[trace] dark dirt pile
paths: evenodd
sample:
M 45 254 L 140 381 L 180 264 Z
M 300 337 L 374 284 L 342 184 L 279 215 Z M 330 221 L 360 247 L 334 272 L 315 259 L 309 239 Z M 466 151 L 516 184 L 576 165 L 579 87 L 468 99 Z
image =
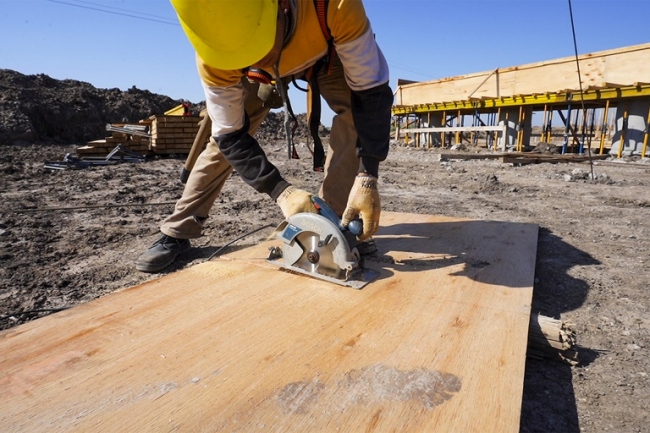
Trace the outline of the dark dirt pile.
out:
M 650 243 L 650 164 L 645 161 L 595 161 L 593 178 L 607 181 L 590 181 L 590 167 L 586 164 L 505 164 L 496 160 L 439 160 L 440 149 L 418 149 L 392 144 L 388 159 L 381 165 L 379 186 L 384 210 L 447 216 L 454 218 L 532 223 L 539 226 L 532 312 L 575 323 L 582 362 L 579 366 L 528 358 L 526 364 L 521 422 L 521 432 L 647 432 L 650 421 L 650 296 L 648 291 Z M 68 126 L 81 141 L 104 136 L 104 122 L 119 122 L 125 113 L 107 114 L 96 107 L 126 107 L 135 103 L 117 102 L 118 92 L 106 91 L 111 104 L 95 96 L 77 96 L 80 106 L 95 111 L 96 133 L 68 111 L 69 105 L 46 105 L 53 101 L 73 100 L 62 94 L 99 95 L 86 83 L 74 91 L 55 81 L 47 103 L 15 83 L 50 82 L 43 75 L 26 79 L 4 72 L 0 84 L 0 130 L 5 137 L 23 131 L 22 142 L 0 146 L 0 329 L 7 329 L 51 313 L 53 309 L 71 307 L 159 277 L 135 271 L 135 259 L 159 237 L 159 224 L 171 211 L 183 188 L 177 179 L 184 157 L 150 158 L 144 162 L 73 170 L 52 171 L 44 169 L 44 161 L 58 159 L 81 143 L 33 125 L 44 125 L 42 118 L 68 119 Z M 225 244 L 253 230 L 281 221 L 281 212 L 269 198 L 247 187 L 235 173 L 227 182 L 204 228 L 203 237 L 192 243 L 195 248 L 164 273 L 170 273 L 207 260 Z M 286 178 L 300 188 L 317 193 L 322 174 L 312 172 L 305 131 L 299 133 L 296 141 L 301 160 L 287 160 L 282 113 L 274 113 L 260 131 L 260 143 Z M 127 119 L 134 122 L 164 108 L 140 100 L 143 111 Z M 237 246 L 258 242 L 266 233 L 240 241 Z M 130 101 L 138 98 L 129 91 L 118 93 Z M 39 113 L 12 119 L 10 113 Z M 25 137 L 40 137 L 38 142 L 25 143 Z M 458 347 L 458 356 L 468 356 L 464 347 Z M 151 93 L 140 91 L 144 100 Z M 21 112 L 17 107 L 32 107 Z
M 104 137 L 106 123 L 118 123 L 135 122 L 155 114 L 160 114 L 186 101 L 176 100 L 133 87 L 126 91 L 115 88 L 111 89 L 98 89 L 88 83 L 69 79 L 65 80 L 57 80 L 43 74 L 33 75 L 26 75 L 7 69 L 0 69 L 0 145 L 16 142 L 30 142 L 79 143 Z M 192 110 L 197 112 L 198 106 L 194 106 Z
M 99 89 L 88 83 L 69 79 L 65 80 L 57 80 L 43 74 L 33 75 L 25 75 L 12 70 L 0 69 L 0 144 L 46 142 L 61 144 L 75 143 L 82 145 L 86 142 L 106 136 L 106 123 L 135 123 L 154 114 L 160 114 L 183 103 L 189 103 L 191 112 L 197 114 L 206 107 L 204 103 L 194 104 L 184 100 L 177 100 L 133 87 L 125 91 L 116 88 L 110 89 Z M 262 125 L 258 136 L 262 139 L 284 139 L 284 113 L 272 112 Z M 309 136 L 305 114 L 297 115 L 298 126 L 295 132 L 296 140 L 305 140 Z M 326 136 L 327 130 L 321 126 L 320 133 Z

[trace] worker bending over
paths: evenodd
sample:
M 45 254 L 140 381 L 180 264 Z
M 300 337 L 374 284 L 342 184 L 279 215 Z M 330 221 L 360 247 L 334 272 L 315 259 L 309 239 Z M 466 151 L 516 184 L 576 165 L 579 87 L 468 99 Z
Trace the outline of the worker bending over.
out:
M 247 184 L 276 201 L 286 218 L 301 212 L 316 212 L 309 193 L 292 186 L 269 160 L 253 135 L 270 110 L 258 96 L 259 84 L 248 78 L 250 70 L 260 70 L 277 79 L 291 77 L 309 79 L 335 113 L 324 166 L 324 178 L 319 194 L 342 218 L 344 226 L 359 215 L 363 222 L 363 232 L 359 237 L 360 241 L 368 240 L 378 229 L 381 208 L 377 184 L 379 163 L 387 157 L 390 131 L 390 112 L 393 100 L 387 63 L 375 40 L 361 0 L 171 0 L 181 24 L 196 52 L 198 69 L 205 93 L 207 109 L 212 124 L 211 139 L 197 160 L 173 213 L 162 222 L 160 239 L 137 259 L 137 270 L 158 273 L 191 247 L 190 240 L 201 236 L 202 226 L 223 186 L 234 169 Z M 318 9 L 325 12 L 319 21 Z

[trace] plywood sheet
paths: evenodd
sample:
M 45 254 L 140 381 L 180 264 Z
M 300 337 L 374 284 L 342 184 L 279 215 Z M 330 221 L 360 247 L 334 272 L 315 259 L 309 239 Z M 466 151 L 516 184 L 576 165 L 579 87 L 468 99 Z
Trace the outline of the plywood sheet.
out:
M 269 244 L 258 245 L 0 333 L 0 422 L 4 431 L 279 431 L 401 431 L 518 432 L 527 336 L 534 275 L 537 229 L 536 225 L 502 222 L 453 220 L 440 217 L 385 212 L 377 241 L 380 252 L 367 266 L 381 271 L 381 278 L 360 291 L 275 269 L 264 262 Z
M 580 88 L 575 57 L 567 57 L 558 59 L 506 68 L 500 68 L 496 71 L 488 71 L 431 81 L 404 85 L 399 87 L 396 93 L 396 105 L 415 105 L 459 101 L 464 101 L 471 97 L 478 98 L 484 97 L 489 98 L 510 97 L 520 95 L 551 93 Z M 629 86 L 637 82 L 647 82 L 650 72 L 650 44 L 642 44 L 622 48 L 580 55 L 579 60 L 583 88 L 601 85 L 606 82 Z

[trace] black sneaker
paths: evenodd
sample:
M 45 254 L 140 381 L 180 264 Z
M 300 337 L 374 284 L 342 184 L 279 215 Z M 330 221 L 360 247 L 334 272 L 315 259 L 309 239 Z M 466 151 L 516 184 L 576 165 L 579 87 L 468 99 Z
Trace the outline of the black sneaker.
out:
M 177 257 L 191 248 L 190 240 L 186 239 L 179 239 L 163 234 L 152 246 L 139 257 L 136 263 L 136 269 L 143 272 L 154 273 L 159 272 L 174 262 Z
M 369 238 L 369 239 L 359 243 L 356 247 L 359 252 L 360 256 L 366 256 L 374 253 L 377 252 L 377 247 L 375 243 L 373 238 Z

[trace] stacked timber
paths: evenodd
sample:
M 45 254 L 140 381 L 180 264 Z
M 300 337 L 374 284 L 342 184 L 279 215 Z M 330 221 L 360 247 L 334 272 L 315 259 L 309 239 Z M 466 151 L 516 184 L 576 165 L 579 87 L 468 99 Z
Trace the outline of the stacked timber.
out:
M 190 152 L 195 138 L 199 130 L 199 123 L 203 118 L 199 116 L 171 115 L 155 115 L 148 118 L 151 122 L 151 150 L 157 154 L 164 154 L 179 153 L 186 154 Z
M 111 136 L 98 140 L 89 141 L 85 146 L 76 149 L 77 154 L 81 156 L 106 156 L 119 145 L 123 148 L 143 155 L 162 154 L 189 154 L 199 129 L 199 124 L 204 116 L 192 116 L 181 114 L 176 115 L 166 114 L 160 115 L 154 115 L 145 120 L 140 120 L 138 124 L 115 124 L 107 125 L 107 130 L 111 131 Z M 204 145 L 209 139 L 208 133 Z
M 529 326 L 528 343 L 528 356 L 541 359 L 543 358 L 565 362 L 576 366 L 580 361 L 576 338 L 575 325 L 568 323 L 549 317 L 536 314 L 532 314 Z
M 144 120 L 136 124 L 113 124 L 107 125 L 107 130 L 111 131 L 111 135 L 102 139 L 87 142 L 85 146 L 76 148 L 76 153 L 81 156 L 106 156 L 119 145 L 123 148 L 133 152 L 145 155 L 149 153 L 150 145 L 150 140 L 149 135 L 145 131 L 150 128 L 150 120 Z

